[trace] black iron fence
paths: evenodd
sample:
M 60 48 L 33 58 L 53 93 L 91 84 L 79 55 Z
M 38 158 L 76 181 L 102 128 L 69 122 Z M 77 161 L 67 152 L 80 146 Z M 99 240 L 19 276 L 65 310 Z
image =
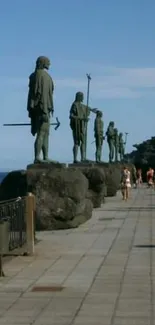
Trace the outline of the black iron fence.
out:
M 26 202 L 26 197 L 20 197 L 15 199 L 4 201 L 0 201 L 0 220 L 8 220 L 9 224 L 9 249 L 10 251 L 21 247 L 26 243 L 26 224 L 25 220 Z

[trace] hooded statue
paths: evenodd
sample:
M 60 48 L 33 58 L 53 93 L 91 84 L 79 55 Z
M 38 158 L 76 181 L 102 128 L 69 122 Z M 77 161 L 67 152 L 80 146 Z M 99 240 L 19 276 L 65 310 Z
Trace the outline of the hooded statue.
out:
M 118 158 L 119 148 L 119 138 L 118 129 L 116 128 L 114 128 L 114 141 L 115 155 L 115 162 L 118 162 Z
M 85 95 L 81 92 L 77 92 L 75 96 L 75 100 L 72 104 L 70 111 L 70 117 L 69 115 L 70 121 L 70 126 L 72 130 L 73 139 L 74 143 L 73 150 L 74 163 L 78 162 L 77 161 L 78 149 L 80 145 L 81 158 L 81 162 L 84 162 L 86 159 L 86 154 L 87 134 L 87 126 L 89 119 L 90 112 L 92 112 L 96 113 L 96 109 L 92 109 L 86 105 L 83 104 L 84 96 Z
M 122 131 L 119 135 L 119 147 L 120 161 L 123 161 L 125 153 L 125 143 L 123 138 L 123 134 Z
M 108 145 L 109 147 L 109 162 L 112 162 L 114 158 L 114 150 L 115 138 L 114 123 L 113 121 L 110 121 L 106 134 L 107 138 Z
M 31 132 L 34 137 L 37 134 L 34 148 L 35 152 L 35 162 L 40 162 L 40 152 L 43 151 L 43 160 L 48 161 L 48 144 L 49 140 L 50 118 L 50 114 L 54 115 L 53 114 L 54 109 L 53 104 L 53 96 L 54 86 L 53 81 L 51 77 L 46 70 L 48 70 L 50 65 L 50 61 L 46 56 L 41 56 L 37 58 L 35 71 L 30 75 L 29 80 L 29 88 L 27 106 L 28 114 L 31 120 Z

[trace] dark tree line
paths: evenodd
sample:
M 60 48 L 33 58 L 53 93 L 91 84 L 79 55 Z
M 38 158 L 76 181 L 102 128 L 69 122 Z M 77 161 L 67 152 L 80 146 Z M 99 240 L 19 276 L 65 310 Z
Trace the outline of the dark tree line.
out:
M 145 175 L 148 168 L 151 167 L 154 169 L 155 169 L 155 137 L 153 137 L 139 144 L 135 144 L 132 146 L 136 149 L 130 153 L 126 154 L 125 158 L 129 163 L 129 161 L 135 164 L 136 168 L 141 168 L 143 172 L 143 175 Z

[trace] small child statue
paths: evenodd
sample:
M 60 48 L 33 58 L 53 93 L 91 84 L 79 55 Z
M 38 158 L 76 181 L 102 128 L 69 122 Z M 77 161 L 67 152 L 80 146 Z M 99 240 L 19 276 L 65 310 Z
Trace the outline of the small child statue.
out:
M 104 121 L 103 123 L 102 116 L 103 116 L 102 112 L 98 110 L 96 114 L 96 116 L 94 124 L 94 133 L 96 148 L 95 159 L 96 157 L 96 163 L 102 162 L 101 161 L 102 152 L 103 140 L 105 139 L 104 134 L 104 129 L 103 131 L 104 125 Z

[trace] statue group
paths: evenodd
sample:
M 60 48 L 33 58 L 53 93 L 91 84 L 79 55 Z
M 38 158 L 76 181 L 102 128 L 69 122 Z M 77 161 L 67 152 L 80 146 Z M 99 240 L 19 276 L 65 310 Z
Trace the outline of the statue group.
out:
M 29 76 L 29 88 L 27 106 L 28 113 L 31 123 L 31 134 L 36 137 L 34 147 L 34 163 L 46 162 L 50 162 L 48 157 L 50 122 L 50 117 L 53 116 L 54 108 L 53 101 L 54 83 L 47 71 L 50 66 L 50 60 L 44 56 L 40 56 L 36 61 L 35 71 Z M 118 131 L 115 127 L 114 122 L 110 121 L 105 137 L 104 134 L 104 130 L 103 115 L 101 111 L 95 108 L 91 108 L 87 105 L 83 105 L 84 98 L 84 94 L 80 91 L 76 93 L 74 102 L 72 103 L 69 116 L 73 139 L 73 159 L 74 163 L 78 163 L 78 152 L 80 147 L 81 162 L 87 162 L 87 132 L 90 113 L 95 113 L 94 130 L 94 135 L 96 148 L 95 159 L 97 163 L 101 163 L 102 157 L 103 142 L 106 137 L 109 148 L 109 162 L 115 161 L 116 163 L 119 159 L 119 155 L 121 162 L 124 158 L 125 148 L 125 144 L 122 133 L 118 134 Z M 40 157 L 42 151 L 43 161 Z
M 108 146 L 109 146 L 109 162 L 116 161 L 114 162 L 118 162 L 119 160 L 119 154 L 120 156 L 120 161 L 123 161 L 125 153 L 125 144 L 123 137 L 123 133 L 118 133 L 118 129 L 114 127 L 116 126 L 115 125 L 113 121 L 110 121 L 110 122 L 107 129 L 106 133 Z

